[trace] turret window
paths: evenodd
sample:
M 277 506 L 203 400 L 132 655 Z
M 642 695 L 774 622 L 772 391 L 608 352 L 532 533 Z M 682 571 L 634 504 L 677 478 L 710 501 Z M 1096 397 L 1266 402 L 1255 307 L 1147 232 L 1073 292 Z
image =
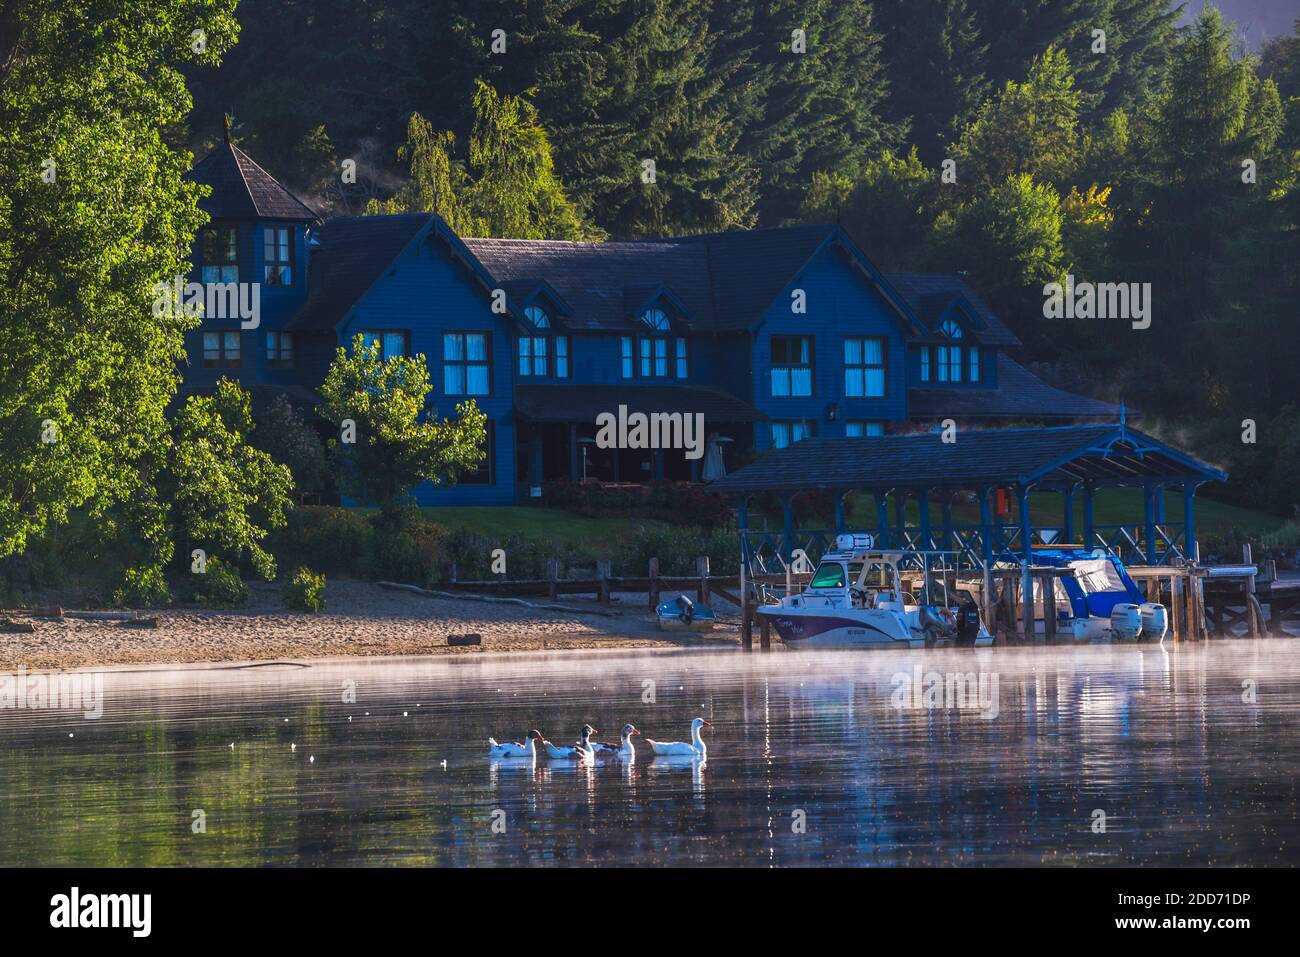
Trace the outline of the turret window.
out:
M 289 227 L 268 227 L 263 227 L 264 283 L 269 286 L 278 287 L 286 287 L 293 285 L 293 230 Z
M 235 283 L 239 281 L 238 260 L 238 230 L 232 227 L 223 227 L 203 230 L 201 252 L 201 279 L 203 283 Z

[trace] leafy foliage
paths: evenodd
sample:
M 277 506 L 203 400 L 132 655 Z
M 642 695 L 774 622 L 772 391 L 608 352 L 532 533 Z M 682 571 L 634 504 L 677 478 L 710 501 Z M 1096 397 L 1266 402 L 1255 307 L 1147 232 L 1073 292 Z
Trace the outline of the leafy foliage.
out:
M 343 435 L 345 419 L 355 424 L 355 442 L 345 442 L 333 437 L 328 443 L 339 486 L 345 495 L 389 509 L 399 506 L 418 483 L 453 484 L 461 471 L 473 468 L 483 460 L 487 418 L 472 399 L 456 405 L 456 416 L 442 419 L 426 411 L 426 398 L 431 390 L 428 369 L 423 355 L 380 358 L 378 342 L 367 347 L 359 334 L 354 338 L 351 349 L 339 348 L 320 391 L 324 400 L 319 413 Z
M 151 316 L 152 287 L 189 270 L 184 258 L 202 218 L 196 207 L 198 188 L 181 181 L 190 157 L 170 147 L 167 131 L 191 106 L 180 69 L 187 61 L 215 64 L 237 36 L 233 0 L 69 0 L 55 4 L 33 0 L 0 2 L 0 327 L 5 331 L 0 352 L 0 556 L 21 551 L 29 536 L 83 506 L 98 511 L 138 494 L 145 479 L 137 462 L 143 451 L 165 440 L 164 408 L 176 389 L 186 317 Z M 195 30 L 204 34 L 203 52 L 195 52 Z
M 248 603 L 248 587 L 241 577 L 237 567 L 217 557 L 208 558 L 204 573 L 192 573 L 185 581 L 185 591 L 189 600 L 201 606 L 219 608 L 236 608 Z
M 324 609 L 326 604 L 324 596 L 326 580 L 324 575 L 314 573 L 304 565 L 295 570 L 289 581 L 283 586 L 281 594 L 284 605 L 289 609 L 308 612 L 318 612 Z

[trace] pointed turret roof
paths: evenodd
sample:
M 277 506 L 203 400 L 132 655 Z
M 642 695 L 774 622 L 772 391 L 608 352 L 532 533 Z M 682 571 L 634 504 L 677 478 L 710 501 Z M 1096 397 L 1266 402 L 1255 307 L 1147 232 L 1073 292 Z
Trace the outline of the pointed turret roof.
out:
M 314 221 L 320 218 L 312 210 L 233 144 L 224 141 L 188 172 L 189 180 L 212 187 L 210 195 L 199 202 L 199 206 L 213 218 L 238 220 L 265 219 L 300 221 Z

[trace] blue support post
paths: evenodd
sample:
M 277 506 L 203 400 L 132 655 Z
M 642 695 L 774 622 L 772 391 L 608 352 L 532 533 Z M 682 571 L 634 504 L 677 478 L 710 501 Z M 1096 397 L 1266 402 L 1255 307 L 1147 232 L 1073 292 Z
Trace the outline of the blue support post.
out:
M 794 527 L 793 495 L 787 493 L 782 497 L 783 515 L 783 531 L 782 556 L 787 563 L 792 559 Z
M 542 482 L 543 464 L 543 452 L 540 428 L 534 425 L 530 430 L 529 437 L 529 474 L 530 496 L 532 488 L 539 488 Z
M 1093 502 L 1094 489 L 1089 485 L 1085 485 L 1084 489 L 1083 512 L 1084 534 L 1084 548 L 1089 549 L 1094 548 L 1095 532 Z
M 663 481 L 665 476 L 665 462 L 664 451 L 661 449 L 654 449 L 652 455 L 652 474 L 655 481 Z
M 743 532 L 747 530 L 748 526 L 748 510 L 747 505 L 748 501 L 748 497 L 741 497 L 737 502 L 736 508 L 738 529 Z
M 991 561 L 995 548 L 991 510 L 989 502 L 990 489 L 982 486 L 977 492 L 979 498 L 981 530 L 981 536 L 983 544 L 983 556 L 986 562 Z
M 1156 549 L 1155 518 L 1155 500 L 1154 489 L 1149 485 L 1145 485 L 1143 489 L 1144 497 L 1144 517 L 1146 548 L 1146 559 L 1148 564 L 1155 565 L 1159 562 Z
M 894 543 L 896 547 L 904 547 L 906 543 L 906 512 L 907 490 L 900 491 L 896 489 L 894 493 L 895 515 L 897 531 L 897 539 Z
M 1196 485 L 1191 482 L 1185 482 L 1183 486 L 1184 512 L 1184 542 L 1185 556 L 1189 562 L 1197 559 L 1195 531 L 1195 498 Z
M 1025 486 L 1018 486 L 1018 514 L 1022 544 L 1022 551 L 1026 560 L 1032 560 L 1032 541 L 1029 504 L 1029 488 Z
M 877 517 L 877 546 L 884 548 L 888 542 L 888 516 L 887 493 L 877 490 L 874 495 Z
M 1074 502 L 1075 486 L 1068 486 L 1062 491 L 1064 522 L 1063 535 L 1065 543 L 1070 544 L 1074 543 L 1075 528 L 1074 515 Z
M 945 491 L 942 503 L 942 539 L 941 546 L 943 550 L 951 550 L 952 546 L 953 532 L 952 504 L 952 495 L 951 491 Z
M 1157 486 L 1155 491 L 1156 499 L 1156 519 L 1157 523 L 1162 525 L 1166 523 L 1165 490 L 1165 486 L 1162 484 Z
M 845 524 L 844 505 L 844 497 L 842 493 L 836 494 L 834 505 L 834 527 L 837 534 L 843 532 Z
M 924 487 L 918 491 L 917 495 L 919 522 L 920 544 L 922 549 L 928 549 L 932 548 L 928 490 Z

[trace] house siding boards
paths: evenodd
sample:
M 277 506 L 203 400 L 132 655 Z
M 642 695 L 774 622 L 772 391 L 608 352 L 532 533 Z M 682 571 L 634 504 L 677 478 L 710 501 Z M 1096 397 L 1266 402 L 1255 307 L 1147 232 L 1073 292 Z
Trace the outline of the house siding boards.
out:
M 517 500 L 546 476 L 573 476 L 578 465 L 575 437 L 594 434 L 594 410 L 654 397 L 706 407 L 705 433 L 717 427 L 735 440 L 729 452 L 770 448 L 774 423 L 803 422 L 819 437 L 845 436 L 848 424 L 931 421 L 939 411 L 956 418 L 1097 416 L 1118 411 L 1108 404 L 1051 388 L 1004 354 L 1020 341 L 957 276 L 879 272 L 835 225 L 813 225 L 632 242 L 590 243 L 459 238 L 433 213 L 341 218 L 318 223 L 307 208 L 247 157 L 227 143 L 194 168 L 192 177 L 214 189 L 201 203 L 217 226 L 237 226 L 240 282 L 263 281 L 263 227 L 280 226 L 293 230 L 293 283 L 284 289 L 262 285 L 260 327 L 241 331 L 241 360 L 238 368 L 204 368 L 202 331 L 236 331 L 236 321 L 208 319 L 187 340 L 186 392 L 209 390 L 225 374 L 266 396 L 278 389 L 308 408 L 338 347 L 365 330 L 402 332 L 410 354 L 424 354 L 431 381 L 430 409 L 446 416 L 464 396 L 446 394 L 443 338 L 446 333 L 481 333 L 488 337 L 490 395 L 473 397 L 491 422 L 492 483 L 417 488 L 420 504 L 506 504 Z M 939 342 L 937 328 L 946 316 L 963 323 L 963 345 L 980 349 L 980 382 L 940 383 L 920 379 L 920 345 Z M 773 343 L 780 337 L 812 337 L 812 395 L 774 396 L 772 388 Z M 864 398 L 846 394 L 845 340 L 880 338 L 884 348 L 884 395 Z M 668 340 L 668 375 L 643 377 L 637 348 L 632 377 L 624 376 L 621 345 L 624 337 L 662 336 Z M 519 336 L 548 335 L 547 375 L 521 375 L 517 364 Z M 294 335 L 294 364 L 287 368 L 267 364 L 266 332 Z M 664 454 L 651 465 L 624 454 L 622 479 L 665 474 Z M 522 310 L 530 301 L 546 309 L 551 327 L 542 334 L 526 323 Z M 654 333 L 637 317 L 646 306 L 664 310 L 672 328 Z M 569 376 L 556 376 L 555 336 L 569 338 Z M 675 339 L 687 341 L 688 375 L 677 377 Z M 792 315 L 790 292 L 798 287 L 806 294 L 807 312 Z M 506 290 L 508 314 L 492 312 L 490 291 Z M 195 243 L 193 279 L 199 278 L 201 244 Z M 670 463 L 667 474 L 684 475 L 684 462 Z
M 843 435 L 846 421 L 898 422 L 906 419 L 906 342 L 893 309 L 840 254 L 827 246 L 814 258 L 765 311 L 754 338 L 753 363 L 754 403 L 773 421 L 806 421 L 817 435 Z M 813 340 L 813 395 L 809 397 L 783 397 L 772 394 L 773 338 L 812 336 Z M 878 338 L 884 341 L 885 395 L 881 397 L 851 397 L 845 394 L 845 338 L 856 338 Z M 806 314 L 791 313 L 791 291 L 802 288 L 806 296 Z M 770 425 L 756 429 L 757 448 L 769 448 L 772 442 Z M 835 421 L 829 419 L 829 406 L 837 406 Z

